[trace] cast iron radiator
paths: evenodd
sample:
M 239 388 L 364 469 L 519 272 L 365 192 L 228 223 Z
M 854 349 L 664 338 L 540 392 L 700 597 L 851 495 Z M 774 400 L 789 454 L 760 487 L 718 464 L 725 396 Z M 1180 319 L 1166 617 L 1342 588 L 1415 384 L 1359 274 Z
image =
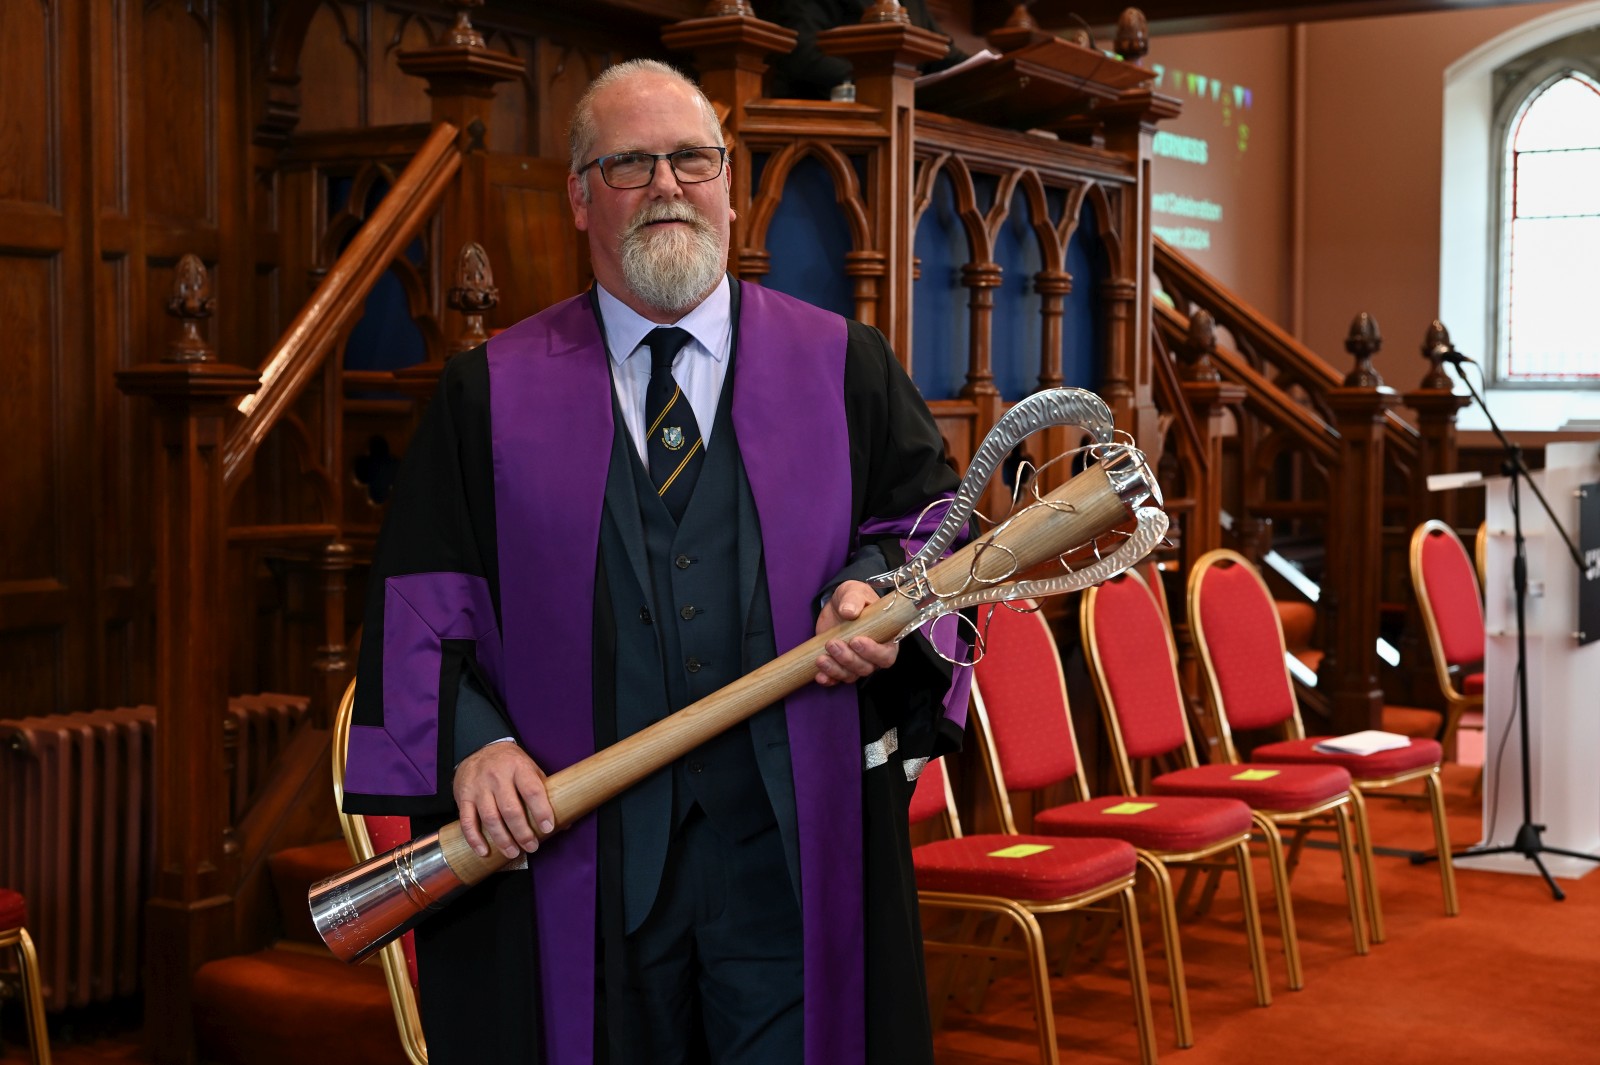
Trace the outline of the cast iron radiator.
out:
M 39 951 L 46 1010 L 55 1011 L 129 995 L 139 989 L 143 914 L 153 875 L 153 744 L 158 712 L 149 705 L 0 721 L 0 884 L 22 892 L 28 900 L 29 929 Z M 230 698 L 225 726 L 230 774 L 230 821 L 242 814 L 296 725 L 307 716 L 307 700 L 301 696 L 264 694 Z

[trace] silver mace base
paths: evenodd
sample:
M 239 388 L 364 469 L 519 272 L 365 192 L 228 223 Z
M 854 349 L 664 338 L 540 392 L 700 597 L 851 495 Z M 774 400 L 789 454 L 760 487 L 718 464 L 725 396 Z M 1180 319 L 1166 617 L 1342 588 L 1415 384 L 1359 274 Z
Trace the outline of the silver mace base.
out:
M 313 885 L 308 894 L 311 915 L 318 934 L 337 957 L 346 962 L 362 961 L 415 926 L 429 913 L 441 908 L 469 885 L 455 874 L 445 859 L 438 832 L 404 843 L 388 852 Z

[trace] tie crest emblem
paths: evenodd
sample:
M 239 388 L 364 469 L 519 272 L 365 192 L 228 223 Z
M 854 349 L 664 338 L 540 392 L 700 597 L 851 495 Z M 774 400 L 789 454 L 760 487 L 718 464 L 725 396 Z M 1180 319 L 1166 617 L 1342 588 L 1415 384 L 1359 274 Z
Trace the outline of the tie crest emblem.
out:
M 685 442 L 685 438 L 682 428 L 678 426 L 668 426 L 662 429 L 661 439 L 664 446 L 671 451 L 676 451 L 682 448 Z

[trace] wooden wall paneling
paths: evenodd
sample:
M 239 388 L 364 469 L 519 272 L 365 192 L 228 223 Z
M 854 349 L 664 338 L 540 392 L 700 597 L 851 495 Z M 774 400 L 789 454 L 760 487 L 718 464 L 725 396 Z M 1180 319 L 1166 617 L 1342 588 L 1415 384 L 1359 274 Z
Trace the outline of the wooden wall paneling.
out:
M 501 299 L 489 317 L 490 328 L 505 328 L 552 304 L 584 290 L 590 279 L 587 245 L 572 224 L 567 195 L 568 164 L 565 157 L 543 158 L 497 154 L 486 157 L 482 164 L 486 228 L 480 239 L 494 272 Z
M 569 156 L 568 127 L 572 112 L 588 83 L 609 65 L 629 57 L 615 51 L 585 46 L 577 40 L 557 34 L 539 38 L 533 51 L 533 99 L 538 102 L 533 139 L 539 156 L 565 159 Z
M 217 37 L 219 9 L 210 4 L 188 4 L 167 0 L 144 7 L 139 60 L 142 68 L 145 106 L 142 125 L 147 173 L 145 208 L 151 219 L 197 220 L 214 224 L 217 220 L 218 175 L 215 167 L 224 146 L 218 141 L 218 58 Z
M 324 0 L 312 15 L 299 52 L 299 118 L 295 133 L 355 128 L 366 125 L 367 108 L 366 89 L 370 55 L 363 6 L 335 0 Z
M 0 316 L 7 329 L 7 386 L 0 394 L 0 497 L 8 502 L 0 511 L 0 683 L 15 684 L 0 717 L 78 708 L 91 694 L 95 623 L 93 549 L 95 469 L 94 378 L 87 365 L 89 331 L 84 303 L 92 303 L 93 270 L 83 210 L 89 132 L 76 118 L 89 107 L 83 75 L 87 42 L 79 7 L 39 1 L 8 6 L 6 32 L 0 42 L 0 93 L 15 103 L 0 112 Z
M 425 82 L 401 71 L 398 61 L 399 53 L 412 49 L 426 49 L 437 45 L 452 21 L 443 5 L 428 15 L 396 9 L 379 2 L 366 6 L 366 15 L 369 22 L 366 79 L 367 108 L 364 124 L 377 126 L 430 121 L 430 105 Z
M 490 49 L 510 55 L 524 63 L 523 73 L 517 78 L 499 86 L 489 109 L 488 132 L 485 143 L 489 152 L 517 155 L 534 155 L 536 150 L 541 102 L 536 92 L 534 74 L 537 40 L 501 30 L 484 28 L 485 42 Z

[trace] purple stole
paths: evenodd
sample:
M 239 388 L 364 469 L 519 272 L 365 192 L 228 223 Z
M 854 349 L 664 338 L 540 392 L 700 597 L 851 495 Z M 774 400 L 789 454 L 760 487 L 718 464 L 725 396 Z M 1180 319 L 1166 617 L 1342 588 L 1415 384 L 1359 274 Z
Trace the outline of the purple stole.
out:
M 586 295 L 564 301 L 498 335 L 488 345 L 502 614 L 504 697 L 519 735 L 542 769 L 557 771 L 593 753 L 592 646 L 594 584 L 604 492 L 613 436 L 610 378 L 597 322 Z M 845 319 L 759 286 L 742 285 L 733 404 L 734 429 L 761 523 L 773 619 L 779 653 L 812 637 L 815 594 L 846 562 L 854 528 L 844 396 Z M 808 1065 L 861 1063 L 865 1054 L 863 869 L 861 863 L 861 742 L 855 690 L 811 685 L 786 699 L 798 818 L 804 928 L 805 1049 Z M 596 883 L 596 821 L 591 815 L 548 841 L 533 862 L 548 1065 L 592 1062 Z

